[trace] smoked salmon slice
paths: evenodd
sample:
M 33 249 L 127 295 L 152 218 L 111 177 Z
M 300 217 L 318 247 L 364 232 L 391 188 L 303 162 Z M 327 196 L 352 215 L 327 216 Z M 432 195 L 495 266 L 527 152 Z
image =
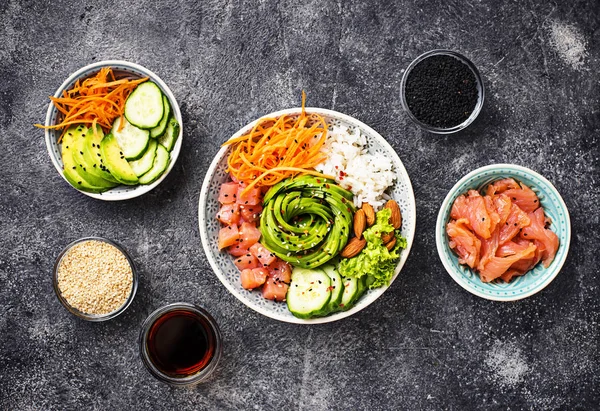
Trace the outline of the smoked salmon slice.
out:
M 511 178 L 505 178 L 489 184 L 483 191 L 484 197 L 475 189 L 457 197 L 452 206 L 449 221 L 446 227 L 450 248 L 458 255 L 460 264 L 465 264 L 478 272 L 482 281 L 489 282 L 498 279 L 508 282 L 517 276 L 525 274 L 541 262 L 547 268 L 553 260 L 559 247 L 559 237 L 547 227 L 549 222 L 535 192 L 526 185 Z

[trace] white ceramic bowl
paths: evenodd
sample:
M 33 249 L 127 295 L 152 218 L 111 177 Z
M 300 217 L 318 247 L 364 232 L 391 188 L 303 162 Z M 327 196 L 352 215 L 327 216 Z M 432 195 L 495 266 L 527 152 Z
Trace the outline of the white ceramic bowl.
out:
M 183 124 L 179 106 L 173 94 L 166 84 L 153 72 L 139 65 L 125 61 L 109 60 L 91 64 L 80 69 L 70 75 L 54 94 L 55 97 L 60 97 L 64 90 L 70 90 L 77 80 L 87 78 L 95 74 L 103 67 L 110 67 L 121 75 L 129 75 L 134 78 L 147 77 L 158 85 L 171 104 L 173 113 L 180 126 L 180 131 L 175 144 L 170 154 L 170 164 L 160 178 L 150 185 L 138 185 L 132 186 L 120 185 L 100 194 L 87 192 L 79 190 L 71 185 L 64 176 L 61 152 L 61 144 L 57 143 L 61 130 L 45 129 L 45 139 L 48 152 L 55 167 L 59 173 L 71 187 L 90 197 L 107 201 L 114 201 L 130 199 L 141 195 L 150 191 L 162 182 L 174 166 L 181 149 L 183 134 Z M 51 101 L 48 108 L 45 122 L 46 126 L 56 124 L 59 112 Z
M 436 243 L 439 257 L 450 276 L 463 288 L 473 294 L 486 299 L 498 301 L 514 301 L 528 297 L 540 291 L 551 283 L 561 269 L 567 257 L 571 235 L 571 228 L 569 215 L 566 205 L 555 187 L 545 178 L 532 170 L 521 166 L 510 164 L 495 164 L 479 168 L 469 173 L 457 182 L 447 195 L 439 211 L 436 227 Z M 480 190 L 495 181 L 507 177 L 513 178 L 525 184 L 535 192 L 545 213 L 552 221 L 550 228 L 559 237 L 559 246 L 555 258 L 547 269 L 540 263 L 524 275 L 517 277 L 510 282 L 496 281 L 485 283 L 480 280 L 479 275 L 465 265 L 459 264 L 457 255 L 450 249 L 448 237 L 446 233 L 446 226 L 449 220 L 452 206 L 456 198 L 471 189 Z
M 326 317 L 311 319 L 298 319 L 289 312 L 285 303 L 272 301 L 264 299 L 260 291 L 247 291 L 241 285 L 239 271 L 233 263 L 233 259 L 228 253 L 219 251 L 217 242 L 220 223 L 215 219 L 220 206 L 217 199 L 220 185 L 229 180 L 226 161 L 230 151 L 230 147 L 223 147 L 216 155 L 204 179 L 199 201 L 199 226 L 203 248 L 210 264 L 218 278 L 233 295 L 250 308 L 268 317 L 285 322 L 307 324 L 332 322 L 350 316 L 371 304 L 384 293 L 387 287 L 370 290 L 348 311 L 336 313 Z M 317 108 L 305 108 L 308 114 L 318 114 L 324 117 L 328 124 L 344 126 L 354 130 L 359 129 L 367 138 L 369 152 L 383 154 L 392 161 L 397 178 L 389 193 L 399 204 L 403 218 L 401 233 L 407 240 L 407 248 L 402 251 L 392 281 L 397 277 L 409 254 L 414 237 L 416 222 L 416 208 L 414 195 L 409 177 L 401 161 L 395 151 L 384 138 L 367 125 L 347 115 L 329 110 Z M 300 115 L 301 108 L 293 108 L 269 114 L 264 117 L 278 117 L 282 115 Z M 259 119 L 245 126 L 230 138 L 235 138 L 248 133 Z

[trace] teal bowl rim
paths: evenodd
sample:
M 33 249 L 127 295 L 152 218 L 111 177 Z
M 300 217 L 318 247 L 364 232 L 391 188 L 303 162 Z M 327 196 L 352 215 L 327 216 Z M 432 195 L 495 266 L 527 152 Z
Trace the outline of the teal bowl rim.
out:
M 571 226 L 569 212 L 557 189 L 545 177 L 534 171 L 522 166 L 511 164 L 492 164 L 472 171 L 459 180 L 449 191 L 440 208 L 436 224 L 436 243 L 438 254 L 446 270 L 456 283 L 469 292 L 482 298 L 495 301 L 516 301 L 533 295 L 545 288 L 557 276 L 565 262 L 568 254 L 571 238 Z M 565 233 L 557 233 L 560 238 L 564 237 L 567 241 L 561 242 L 556 256 L 549 268 L 543 270 L 540 280 L 520 290 L 503 289 L 494 293 L 482 287 L 474 286 L 462 273 L 458 272 L 449 260 L 450 256 L 455 254 L 449 249 L 445 228 L 449 215 L 451 207 L 456 197 L 470 189 L 479 187 L 472 184 L 473 179 L 487 173 L 513 177 L 517 178 L 529 176 L 540 181 L 540 185 L 533 187 L 548 196 L 553 198 L 553 202 L 563 215 L 564 222 L 560 227 Z M 475 282 L 483 284 L 476 273 L 474 273 Z

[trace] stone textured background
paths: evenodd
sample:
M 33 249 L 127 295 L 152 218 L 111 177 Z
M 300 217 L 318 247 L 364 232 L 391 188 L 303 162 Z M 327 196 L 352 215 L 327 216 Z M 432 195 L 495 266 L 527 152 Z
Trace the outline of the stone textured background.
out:
M 331 410 L 450 409 L 596 409 L 600 403 L 600 305 L 599 140 L 600 4 L 596 1 L 338 1 L 175 1 L 0 1 L 0 348 L 0 410 L 90 409 Z M 197 228 L 197 204 L 202 178 L 220 144 L 243 125 L 266 113 L 299 105 L 301 89 L 307 90 L 309 105 L 338 110 L 369 124 L 392 143 L 410 174 L 417 199 L 418 228 L 413 250 L 398 280 L 376 303 L 349 319 L 328 325 L 305 327 L 271 321 L 240 304 L 217 280 L 204 257 Z M 76 192 L 57 174 L 46 152 L 42 131 L 31 125 L 44 120 L 49 95 L 77 68 L 103 59 L 124 59 L 146 66 L 167 82 L 180 104 L 185 122 L 183 152 L 169 177 L 153 192 L 133 200 L 117 203 L 99 202 Z M 571 212 L 573 235 L 569 257 L 560 275 L 542 292 L 523 301 L 503 304 L 484 300 L 465 292 L 448 276 L 438 258 L 434 241 L 435 218 L 445 194 L 459 178 L 476 167 L 499 162 L 515 163 L 535 169 L 555 184 Z M 70 241 L 88 235 L 104 236 L 122 244 L 132 254 L 142 276 L 136 300 L 124 315 L 107 323 L 96 324 L 79 321 L 62 308 L 52 290 L 51 271 L 58 252 Z M 410 124 L 400 105 L 399 92 L 402 71 L 414 57 L 432 48 L 450 48 L 470 56 L 483 75 L 487 93 L 485 107 L 477 122 L 461 134 L 445 137 L 426 134 Z M 152 379 L 139 360 L 137 340 L 141 323 L 154 308 L 179 300 L 197 303 L 207 308 L 221 324 L 225 342 L 224 359 L 211 381 L 191 389 L 173 389 Z M 580 61 L 567 60 L 566 37 L 557 45 L 552 36 L 561 26 L 578 35 Z

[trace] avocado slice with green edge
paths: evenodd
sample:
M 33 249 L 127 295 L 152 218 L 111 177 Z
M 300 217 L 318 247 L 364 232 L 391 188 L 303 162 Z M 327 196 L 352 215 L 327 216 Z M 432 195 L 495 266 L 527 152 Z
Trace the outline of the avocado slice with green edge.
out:
M 273 186 L 266 194 L 263 200 L 263 212 L 260 220 L 261 242 L 267 249 L 283 260 L 304 268 L 313 268 L 318 267 L 335 257 L 347 243 L 352 226 L 355 208 L 353 204 L 353 194 L 337 185 L 335 181 L 309 175 L 285 180 Z
M 73 158 L 74 142 L 74 137 L 77 133 L 81 134 L 81 129 L 78 131 L 76 126 L 72 126 L 67 131 L 63 137 L 62 142 L 61 153 L 63 165 L 63 175 L 72 186 L 80 190 L 93 193 L 100 193 L 108 190 L 108 188 L 94 185 L 84 175 L 80 174 L 81 168 L 77 167 Z
M 125 158 L 117 141 L 112 134 L 108 134 L 101 141 L 100 147 L 102 162 L 113 176 L 120 182 L 127 185 L 134 185 L 139 183 L 139 181 L 128 162 Z
M 85 137 L 90 131 L 93 132 L 90 128 L 85 134 L 76 133 L 73 137 L 72 146 L 73 144 L 72 155 L 79 174 L 85 177 L 85 179 L 93 185 L 99 187 L 111 188 L 119 184 L 116 182 L 109 181 L 97 175 L 94 171 L 93 163 L 88 163 L 85 158 Z
M 83 161 L 86 165 L 87 171 L 91 174 L 116 184 L 120 184 L 118 180 L 113 177 L 103 163 L 100 151 L 100 144 L 104 136 L 104 132 L 98 124 L 96 127 L 96 134 L 91 127 L 86 134 L 83 146 Z

